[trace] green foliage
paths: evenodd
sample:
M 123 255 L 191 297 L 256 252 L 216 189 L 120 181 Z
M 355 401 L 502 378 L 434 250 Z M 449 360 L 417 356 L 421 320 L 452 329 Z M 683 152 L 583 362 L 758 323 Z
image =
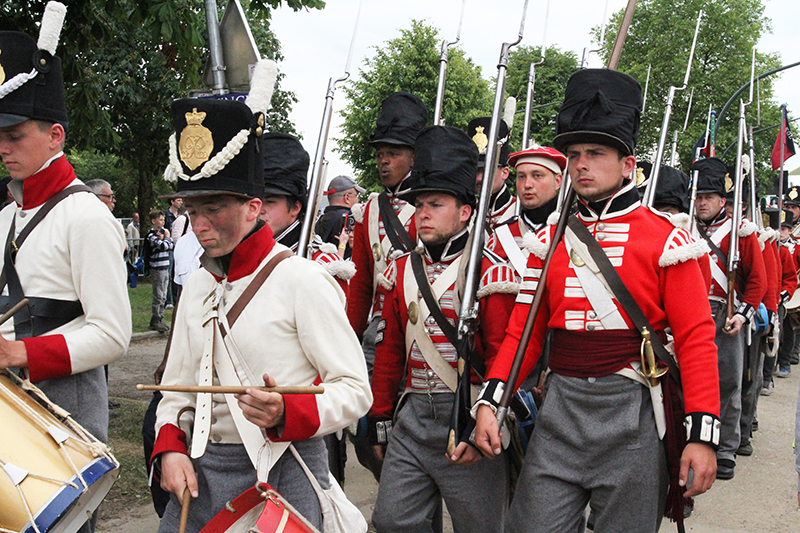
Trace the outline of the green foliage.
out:
M 699 9 L 704 10 L 689 82 L 689 88 L 675 97 L 665 152 L 665 163 L 669 159 L 673 130 L 682 130 L 688 106 L 689 91 L 694 87 L 694 98 L 686 132 L 678 137 L 679 166 L 685 170 L 691 165 L 691 149 L 704 132 L 709 105 L 719 113 L 725 103 L 739 88 L 750 80 L 752 50 L 763 33 L 771 30 L 771 21 L 763 16 L 764 6 L 762 0 L 720 0 L 712 3 L 699 0 L 639 0 L 620 60 L 619 70 L 632 75 L 644 85 L 649 64 L 651 72 L 645 112 L 642 119 L 638 152 L 643 159 L 651 159 L 657 146 L 669 87 L 682 85 Z M 771 172 L 767 166 L 775 138 L 774 131 L 754 136 L 758 176 L 764 186 L 771 180 Z M 716 143 L 718 157 L 737 138 L 738 128 L 738 98 L 731 106 L 719 127 Z M 761 125 L 770 125 L 779 123 L 779 108 L 773 97 L 772 79 L 768 78 L 760 81 L 761 111 Z M 778 54 L 756 53 L 756 75 L 781 66 Z M 616 31 L 607 31 L 603 54 L 607 59 L 613 45 Z M 747 110 L 747 124 L 757 126 L 756 101 Z M 618 28 L 622 15 L 622 10 L 612 17 L 609 28 Z M 735 146 L 726 154 L 725 161 L 730 165 L 734 164 Z M 595 39 L 599 36 L 599 28 L 594 28 Z M 742 95 L 746 101 L 748 94 L 746 90 Z
M 204 3 L 199 0 L 89 0 L 70 3 L 57 53 L 62 59 L 70 126 L 67 138 L 67 148 L 93 151 L 116 156 L 118 166 L 132 175 L 135 183 L 136 209 L 145 214 L 155 203 L 154 197 L 171 189 L 160 177 L 167 160 L 167 140 L 171 130 L 170 104 L 173 99 L 186 96 L 191 89 L 199 88 L 206 54 L 206 25 Z M 295 10 L 325 7 L 321 0 L 253 0 L 244 4 L 248 19 L 254 22 L 253 33 L 262 55 L 280 60 L 280 44 L 268 28 L 269 10 L 284 3 Z M 36 39 L 46 0 L 6 0 L 0 6 L 0 28 L 27 32 Z M 267 128 L 274 131 L 295 131 L 287 116 L 296 100 L 294 94 L 277 87 L 272 102 L 272 108 L 267 116 Z
M 571 74 L 579 68 L 577 57 L 573 52 L 561 52 L 557 47 L 548 47 L 543 65 L 536 66 L 531 116 L 530 140 L 542 145 L 552 146 L 552 142 L 555 135 L 555 118 L 564 94 L 564 88 Z M 511 153 L 522 149 L 521 143 L 524 123 L 524 113 L 530 65 L 541 60 L 541 47 L 522 46 L 511 50 L 506 81 L 506 93 L 517 98 L 517 112 L 511 134 L 510 147 Z
M 415 20 L 409 30 L 401 30 L 401 36 L 388 41 L 381 47 L 376 47 L 374 56 L 365 60 L 358 79 L 347 84 L 344 88 L 348 104 L 342 112 L 344 137 L 337 139 L 339 146 L 336 150 L 354 167 L 358 180 L 363 186 L 375 190 L 381 186 L 374 158 L 374 150 L 367 144 L 373 132 L 383 99 L 395 91 L 408 91 L 420 97 L 429 109 L 429 122 L 433 121 L 439 70 L 440 42 L 437 29 Z M 443 107 L 443 117 L 447 125 L 465 129 L 470 119 L 491 114 L 492 98 L 488 82 L 481 77 L 481 69 L 465 56 L 461 48 L 450 49 L 448 58 L 447 79 Z

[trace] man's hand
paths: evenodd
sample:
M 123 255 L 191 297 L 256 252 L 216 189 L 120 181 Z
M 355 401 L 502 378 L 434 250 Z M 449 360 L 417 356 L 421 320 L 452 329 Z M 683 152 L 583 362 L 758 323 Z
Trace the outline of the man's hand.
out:
M 387 444 L 378 444 L 372 446 L 375 458 L 380 462 L 383 463 L 385 456 L 386 448 Z
M 687 491 L 684 496 L 691 497 L 704 493 L 711 487 L 715 480 L 717 467 L 716 462 L 716 455 L 712 447 L 705 444 L 692 442 L 687 444 L 682 454 L 679 481 L 680 486 L 686 486 L 688 479 L 688 474 L 690 467 L 694 473 L 692 485 Z
M 731 318 L 727 320 L 725 326 L 723 330 L 726 334 L 730 336 L 734 336 L 739 333 L 744 323 L 744 319 L 741 315 L 735 314 Z
M 8 341 L 0 335 L 0 369 L 4 369 L 10 367 L 26 367 L 28 364 L 27 350 L 24 341 Z
M 245 394 L 236 396 L 239 406 L 242 410 L 244 415 L 247 420 L 264 429 L 272 428 L 283 425 L 285 421 L 285 406 L 283 398 L 281 394 L 262 391 L 254 388 L 248 388 Z M 265 386 L 269 387 L 273 387 L 277 386 L 275 379 L 264 373 L 263 377 Z
M 481 405 L 478 410 L 477 415 L 475 435 L 475 444 L 484 456 L 491 459 L 500 454 L 502 450 L 500 432 L 495 414 L 489 406 L 485 405 Z
M 161 488 L 174 494 L 181 500 L 183 496 L 184 490 L 188 487 L 193 498 L 198 498 L 198 488 L 197 477 L 190 459 L 187 455 L 177 452 L 165 452 L 161 457 Z
M 468 466 L 475 464 L 482 458 L 480 451 L 468 443 L 466 442 L 460 442 L 457 446 L 452 455 L 447 456 L 448 460 L 455 465 Z

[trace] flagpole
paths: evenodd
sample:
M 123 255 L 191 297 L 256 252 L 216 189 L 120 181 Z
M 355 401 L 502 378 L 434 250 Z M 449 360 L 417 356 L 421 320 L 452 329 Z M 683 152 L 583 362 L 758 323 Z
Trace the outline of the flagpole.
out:
M 784 161 L 784 153 L 786 141 L 786 129 L 787 125 L 786 104 L 781 105 L 782 114 L 781 118 L 780 135 L 780 162 L 779 173 L 778 196 L 779 218 L 779 222 L 782 221 L 783 211 L 783 183 Z

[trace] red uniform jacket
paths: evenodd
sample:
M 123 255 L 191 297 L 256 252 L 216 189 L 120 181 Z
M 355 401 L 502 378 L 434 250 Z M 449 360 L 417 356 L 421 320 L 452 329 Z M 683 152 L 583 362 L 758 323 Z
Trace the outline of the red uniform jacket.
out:
M 610 199 L 599 214 L 580 201 L 580 219 L 607 254 L 623 281 L 654 328 L 660 330 L 670 327 L 674 336 L 675 348 L 682 375 L 686 414 L 694 419 L 705 414 L 718 418 L 719 406 L 717 352 L 714 342 L 715 331 L 703 279 L 697 259 L 707 251 L 705 243 L 695 241 L 686 229 L 676 228 L 667 216 L 641 206 L 635 188 L 630 182 Z M 562 240 L 556 247 L 547 280 L 547 289 L 527 350 L 517 387 L 535 365 L 548 329 L 583 332 L 604 329 L 575 276 L 565 245 Z M 537 289 L 544 257 L 554 229 L 552 225 L 539 233 L 537 241 L 532 243 L 527 272 L 501 348 L 487 377 L 506 382 L 533 296 Z M 617 302 L 617 307 L 630 329 L 635 327 Z
M 433 371 L 429 369 L 415 342 L 409 347 L 406 342 L 406 329 L 409 319 L 404 293 L 404 278 L 406 269 L 411 269 L 410 258 L 408 254 L 401 257 L 388 268 L 381 289 L 385 296 L 383 312 L 376 341 L 376 353 L 372 377 L 373 403 L 369 417 L 378 420 L 391 419 L 402 385 L 407 392 L 450 392 Z M 519 287 L 509 266 L 491 253 L 485 253 L 482 264 L 482 274 L 479 286 L 478 296 L 480 315 L 476 337 L 476 353 L 484 362 L 487 369 L 491 367 L 504 335 L 505 328 L 514 305 L 515 295 Z M 429 317 L 425 322 L 426 328 L 438 350 L 455 369 L 457 358 L 454 347 L 449 342 L 433 318 Z M 460 250 L 434 263 L 426 253 L 425 260 L 429 280 L 432 284 L 446 268 L 462 254 Z M 457 323 L 459 309 L 454 308 L 453 296 L 454 282 L 439 300 L 443 313 L 453 324 Z
M 352 260 L 356 268 L 356 273 L 350 281 L 350 288 L 347 307 L 348 318 L 352 327 L 360 338 L 367 326 L 371 310 L 375 314 L 380 314 L 382 302 L 375 289 L 377 285 L 376 278 L 383 273 L 384 267 L 376 270 L 376 258 L 378 242 L 373 242 L 370 238 L 370 226 L 377 226 L 377 233 L 382 241 L 385 236 L 384 223 L 380 216 L 374 217 L 370 213 L 379 213 L 377 197 L 373 197 L 365 205 L 353 207 L 352 211 L 355 219 Z M 396 214 L 400 212 L 408 203 L 390 193 L 392 205 Z M 405 223 L 406 230 L 412 239 L 416 242 L 416 230 L 414 226 L 414 219 L 413 214 Z M 394 257 L 386 257 L 386 252 L 380 251 L 380 259 L 389 261 Z M 390 252 L 390 256 L 395 252 Z

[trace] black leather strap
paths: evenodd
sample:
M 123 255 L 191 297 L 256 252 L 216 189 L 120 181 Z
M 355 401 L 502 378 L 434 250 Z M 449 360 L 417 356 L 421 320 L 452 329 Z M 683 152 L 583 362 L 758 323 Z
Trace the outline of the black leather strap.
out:
M 727 256 L 711 239 L 703 228 L 698 225 L 697 228 L 700 235 L 706 242 L 711 250 L 721 261 L 724 266 L 725 264 L 725 270 L 727 270 L 728 261 Z
M 8 285 L 8 293 L 7 301 L 9 308 L 22 300 L 25 296 L 15 265 L 16 255 L 28 236 L 57 204 L 72 194 L 79 192 L 93 192 L 83 184 L 66 187 L 49 199 L 37 212 L 23 229 L 15 240 L 14 238 L 16 217 L 12 217 L 4 252 L 4 265 L 0 280 L 0 292 Z M 82 315 L 83 311 L 80 301 L 68 301 L 45 298 L 29 298 L 31 303 L 14 316 L 15 333 L 16 339 L 20 339 L 42 335 Z M 0 306 L 5 302 L 0 301 Z
M 425 302 L 429 309 L 431 315 L 442 330 L 442 331 L 452 345 L 457 348 L 459 347 L 457 330 L 445 316 L 432 290 L 423 261 L 422 257 L 415 249 L 410 255 L 411 266 L 416 282 Z
M 594 260 L 610 288 L 612 293 L 640 332 L 645 326 L 651 333 L 651 342 L 654 352 L 658 359 L 667 365 L 670 373 L 681 391 L 680 372 L 672 357 L 666 349 L 647 318 L 627 288 L 600 245 L 577 217 L 569 216 L 568 225 L 578 239 L 586 245 L 591 256 Z
M 379 194 L 378 198 L 379 210 L 383 221 L 386 234 L 395 250 L 406 252 L 413 250 L 416 244 L 400 221 L 391 204 L 388 194 L 384 191 Z

